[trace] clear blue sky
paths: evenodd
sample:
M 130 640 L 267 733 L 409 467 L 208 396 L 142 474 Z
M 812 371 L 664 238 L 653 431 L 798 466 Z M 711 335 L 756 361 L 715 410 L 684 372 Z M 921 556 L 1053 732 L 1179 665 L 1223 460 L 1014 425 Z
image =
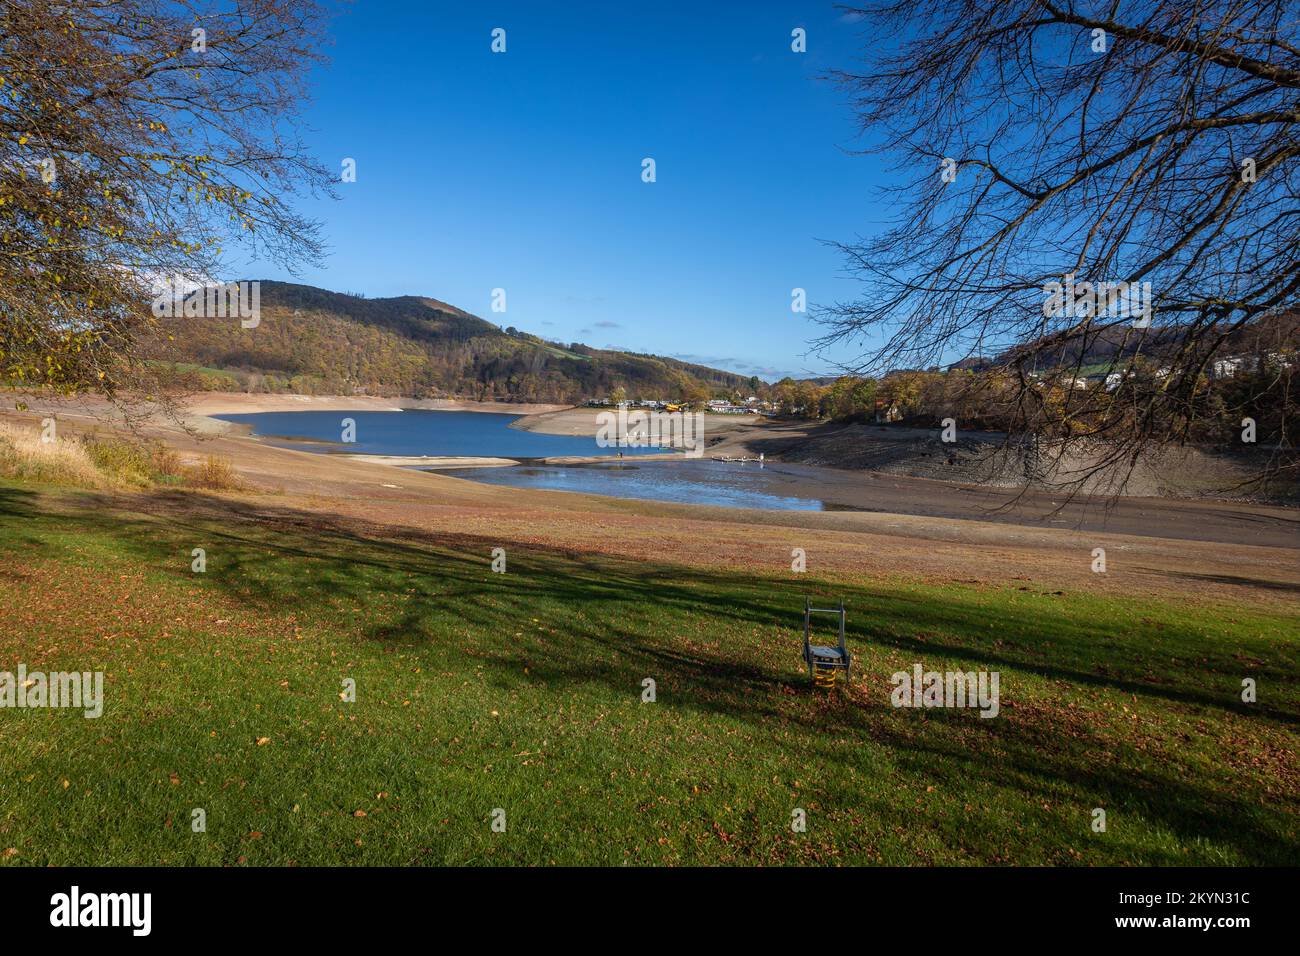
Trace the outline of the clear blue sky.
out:
M 856 63 L 861 28 L 828 2 L 684 3 L 446 3 L 435 0 L 359 0 L 336 21 L 330 65 L 316 71 L 308 141 L 322 161 L 337 170 L 345 156 L 356 159 L 357 182 L 339 184 L 340 201 L 307 204 L 306 211 L 324 221 L 329 253 L 324 269 L 305 271 L 296 281 L 374 296 L 430 294 L 498 323 L 551 338 L 676 356 L 770 379 L 833 371 L 828 362 L 806 354 L 817 327 L 790 309 L 790 289 L 803 286 L 813 304 L 854 295 L 839 254 L 817 241 L 873 233 L 893 214 L 873 198 L 880 160 L 845 153 L 862 145 L 844 95 L 819 74 Z M 808 53 L 791 52 L 791 29 L 807 30 Z M 491 30 L 506 29 L 507 53 L 491 53 Z M 657 183 L 641 182 L 642 158 L 656 159 Z M 491 290 L 506 289 L 507 313 L 491 312 Z M 251 262 L 248 270 L 267 278 L 294 278 Z

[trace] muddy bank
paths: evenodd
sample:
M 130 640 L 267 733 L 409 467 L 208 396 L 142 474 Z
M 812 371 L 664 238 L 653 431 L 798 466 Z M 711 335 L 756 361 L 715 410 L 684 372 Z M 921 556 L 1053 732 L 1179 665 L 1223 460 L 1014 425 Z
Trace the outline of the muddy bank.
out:
M 1046 494 L 1064 494 L 1078 481 L 1075 491 L 1087 495 L 1245 501 L 1293 507 L 1300 499 L 1300 489 L 1294 484 L 1280 484 L 1265 492 L 1238 488 L 1252 475 L 1251 461 L 1194 448 L 1169 448 L 1156 451 L 1133 466 L 1092 473 L 1102 459 L 1105 449 L 1076 447 L 1063 457 L 1048 444 L 1006 446 L 1004 433 L 958 431 L 956 442 L 943 443 L 937 430 L 859 424 L 847 425 L 786 422 L 766 422 L 741 428 L 709 444 L 709 454 L 764 454 L 767 460 L 868 473 L 945 481 L 1003 489 L 1029 489 Z
M 763 469 L 785 493 L 815 497 L 827 503 L 829 509 L 844 508 L 854 510 L 1138 536 L 1153 536 L 1177 540 L 1248 544 L 1285 549 L 1300 549 L 1300 513 L 1291 508 L 1205 500 L 1184 500 L 1130 494 L 1117 500 L 1106 496 L 1077 495 L 1070 498 L 1040 489 L 971 484 L 879 472 L 867 474 L 800 464 L 767 464 Z
M 937 430 L 884 425 L 817 423 L 775 420 L 757 416 L 705 415 L 702 421 L 707 457 L 764 457 L 771 462 L 817 466 L 851 472 L 926 479 L 1012 490 L 1029 488 L 1045 494 L 1062 494 L 1078 483 L 1072 490 L 1085 495 L 1242 501 L 1293 507 L 1300 502 L 1300 488 L 1295 483 L 1279 484 L 1266 491 L 1238 487 L 1253 475 L 1249 461 L 1194 448 L 1171 448 L 1157 451 L 1128 471 L 1128 467 L 1093 473 L 1105 451 L 1073 449 L 1067 457 L 1056 454 L 1049 445 L 1005 447 L 1005 433 L 958 431 L 955 443 L 943 443 Z M 599 409 L 582 407 L 529 415 L 510 427 L 561 435 L 596 434 Z
M 451 472 L 452 476 L 525 490 L 543 489 L 653 502 L 786 511 L 863 512 L 994 523 L 1030 528 L 1051 528 L 1203 542 L 1247 544 L 1282 549 L 1300 549 L 1300 514 L 1292 510 L 1234 503 L 1130 497 L 1116 500 L 1078 495 L 1070 499 L 1041 492 L 957 484 L 935 480 L 785 463 L 727 463 L 710 460 L 666 462 L 641 459 L 550 468 L 533 461 L 526 467 L 478 472 Z

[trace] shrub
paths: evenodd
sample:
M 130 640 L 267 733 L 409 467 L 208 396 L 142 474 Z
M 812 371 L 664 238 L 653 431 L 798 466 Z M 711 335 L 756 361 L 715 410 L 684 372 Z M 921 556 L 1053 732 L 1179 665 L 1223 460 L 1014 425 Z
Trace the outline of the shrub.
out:
M 186 483 L 192 487 L 210 490 L 236 490 L 242 488 L 243 484 L 228 460 L 209 455 L 200 464 L 191 467 L 186 475 Z
M 113 484 L 144 488 L 152 483 L 151 461 L 147 450 L 137 445 L 117 440 L 103 440 L 94 435 L 82 439 L 84 447 L 95 467 Z

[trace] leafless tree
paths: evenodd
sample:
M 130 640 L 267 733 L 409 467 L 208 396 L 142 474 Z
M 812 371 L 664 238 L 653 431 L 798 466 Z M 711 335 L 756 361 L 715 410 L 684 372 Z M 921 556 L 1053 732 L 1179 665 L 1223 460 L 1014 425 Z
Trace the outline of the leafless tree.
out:
M 1083 443 L 1103 452 L 1087 457 L 1099 470 L 1129 465 L 1154 447 L 1197 439 L 1208 414 L 1207 383 L 1216 359 L 1272 336 L 1254 394 L 1215 412 L 1222 420 L 1246 407 L 1284 405 L 1266 442 L 1273 452 L 1260 475 L 1296 465 L 1286 424 L 1296 396 L 1290 381 L 1300 272 L 1300 4 L 1260 0 L 968 0 L 931 4 L 903 0 L 846 11 L 862 27 L 867 50 L 863 68 L 833 74 L 851 98 L 870 152 L 890 159 L 895 184 L 885 191 L 903 213 L 886 231 L 837 244 L 864 287 L 861 297 L 820 309 L 818 349 L 855 344 L 854 372 L 945 364 L 973 355 L 994 356 L 1016 383 L 1017 432 L 1066 446 Z M 1109 356 L 1120 383 L 1109 388 L 1069 386 L 1099 354 Z M 1138 375 L 1134 357 L 1149 356 L 1154 374 Z M 1078 293 L 1072 306 L 1053 298 L 1061 288 Z M 1092 469 L 1061 479 L 1082 487 Z M 1142 310 L 1142 290 L 1149 290 L 1151 311 Z

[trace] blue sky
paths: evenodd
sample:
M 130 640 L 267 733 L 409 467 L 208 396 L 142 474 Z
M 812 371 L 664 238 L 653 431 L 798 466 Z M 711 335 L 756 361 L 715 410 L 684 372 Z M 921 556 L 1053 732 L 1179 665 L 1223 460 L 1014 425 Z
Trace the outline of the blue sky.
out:
M 330 64 L 316 71 L 308 143 L 330 168 L 355 158 L 357 180 L 339 185 L 340 200 L 306 204 L 306 211 L 322 220 L 329 251 L 324 268 L 305 270 L 295 281 L 376 297 L 416 293 L 439 298 L 496 322 L 554 339 L 677 356 L 769 379 L 834 371 L 830 361 L 806 354 L 817 327 L 790 307 L 791 288 L 804 287 L 811 303 L 827 303 L 856 293 L 837 252 L 818 241 L 873 233 L 892 215 L 874 199 L 881 161 L 845 152 L 863 146 L 842 93 L 818 75 L 856 63 L 860 27 L 827 2 L 589 4 L 393 2 L 357 1 L 336 20 Z M 791 29 L 806 29 L 808 53 L 791 52 Z M 491 53 L 491 31 L 505 28 L 507 53 Z M 491 312 L 492 289 L 506 289 L 506 313 Z M 253 262 L 248 271 L 266 278 L 296 278 Z M 642 183 L 641 162 L 653 156 L 658 181 Z

